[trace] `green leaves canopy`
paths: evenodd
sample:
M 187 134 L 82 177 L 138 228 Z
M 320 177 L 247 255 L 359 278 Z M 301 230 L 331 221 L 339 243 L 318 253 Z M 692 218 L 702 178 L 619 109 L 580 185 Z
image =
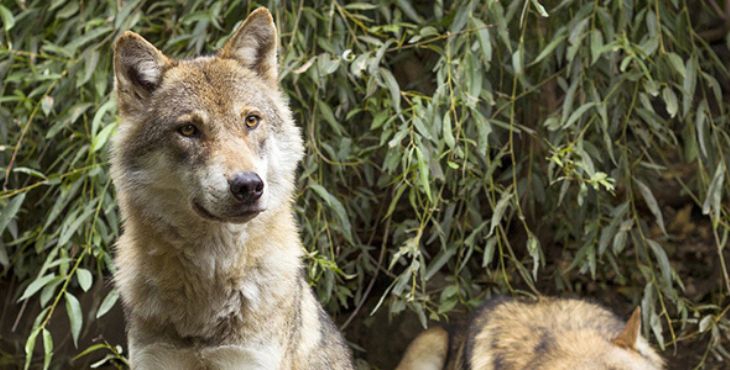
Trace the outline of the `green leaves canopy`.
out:
M 720 16 L 714 2 L 682 0 L 644 2 L 626 1 L 381 1 L 376 2 L 301 1 L 261 3 L 273 10 L 281 34 L 281 78 L 307 140 L 308 153 L 300 175 L 297 207 L 307 251 L 307 272 L 320 297 L 334 315 L 365 315 L 376 306 L 396 314 L 408 308 L 422 319 L 443 319 L 496 293 L 525 295 L 573 293 L 621 297 L 624 306 L 641 303 L 645 321 L 659 345 L 683 345 L 681 338 L 711 338 L 710 350 L 727 355 L 727 302 L 730 286 L 724 252 L 730 227 L 726 173 L 729 156 L 727 44 L 708 30 Z M 84 325 L 108 312 L 119 297 L 114 290 L 95 302 L 89 315 L 78 299 L 113 270 L 110 247 L 119 233 L 119 219 L 108 174 L 108 140 L 116 128 L 110 44 L 124 29 L 136 30 L 173 57 L 212 52 L 256 4 L 238 0 L 158 1 L 28 1 L 0 3 L 3 31 L 0 35 L 0 130 L 3 177 L 0 255 L 3 277 L 16 283 L 15 300 L 41 300 L 35 322 L 27 327 L 26 363 L 50 365 L 54 342 L 47 324 L 64 299 L 74 340 L 85 334 Z M 670 195 L 701 209 L 711 225 L 716 276 L 705 296 L 689 294 L 677 266 L 678 250 L 671 245 L 666 187 L 677 190 Z M 109 343 L 88 347 L 109 352 L 103 360 L 124 364 L 121 349 Z M 41 332 L 46 356 L 34 356 L 35 341 Z

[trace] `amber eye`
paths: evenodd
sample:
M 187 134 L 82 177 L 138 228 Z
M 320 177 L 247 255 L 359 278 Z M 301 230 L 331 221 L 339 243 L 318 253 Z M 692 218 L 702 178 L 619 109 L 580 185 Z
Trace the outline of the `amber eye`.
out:
M 252 129 L 257 127 L 260 121 L 260 117 L 258 115 L 254 114 L 248 114 L 245 118 L 245 123 L 248 128 Z
M 186 124 L 178 128 L 178 133 L 183 136 L 188 137 L 194 137 L 198 135 L 199 131 L 198 129 L 195 125 L 191 124 Z

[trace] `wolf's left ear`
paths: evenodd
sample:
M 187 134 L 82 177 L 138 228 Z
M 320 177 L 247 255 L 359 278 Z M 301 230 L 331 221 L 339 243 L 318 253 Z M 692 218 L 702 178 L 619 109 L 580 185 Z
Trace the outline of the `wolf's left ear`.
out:
M 637 340 L 640 336 L 641 328 L 641 312 L 640 307 L 637 307 L 632 314 L 626 325 L 622 331 L 612 342 L 617 346 L 629 349 L 636 349 Z
M 276 84 L 278 77 L 277 50 L 277 31 L 272 17 L 267 8 L 258 8 L 250 14 L 239 28 L 233 34 L 220 51 L 219 56 L 223 58 L 235 59 L 248 68 L 254 71 L 271 84 Z

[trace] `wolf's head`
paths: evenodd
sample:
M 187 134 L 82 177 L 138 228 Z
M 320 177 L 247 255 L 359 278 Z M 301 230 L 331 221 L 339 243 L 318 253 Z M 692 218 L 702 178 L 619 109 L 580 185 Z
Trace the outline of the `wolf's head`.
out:
M 212 222 L 243 223 L 268 209 L 274 209 L 290 201 L 296 167 L 303 154 L 301 135 L 293 120 L 278 83 L 277 62 L 277 33 L 269 10 L 260 8 L 249 15 L 216 55 L 186 60 L 176 60 L 168 57 L 136 33 L 126 32 L 117 41 L 115 47 L 115 88 L 122 122 L 113 144 L 112 176 L 123 203 L 132 204 L 150 216 L 160 213 L 180 217 L 193 218 L 198 217 Z
M 564 330 L 554 338 L 545 340 L 541 344 L 539 348 L 543 355 L 543 363 L 537 369 L 574 369 L 621 370 L 659 370 L 664 368 L 664 363 L 661 358 L 641 335 L 641 324 L 640 311 L 638 307 L 619 333 L 613 336 L 607 336 L 601 331 L 580 329 Z M 591 320 L 590 316 L 584 319 Z

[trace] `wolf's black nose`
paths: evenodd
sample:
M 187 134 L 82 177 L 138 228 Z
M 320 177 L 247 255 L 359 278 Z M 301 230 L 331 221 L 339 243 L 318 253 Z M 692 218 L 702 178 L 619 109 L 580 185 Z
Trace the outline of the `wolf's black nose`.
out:
M 254 172 L 238 172 L 229 181 L 230 190 L 234 197 L 240 201 L 246 203 L 252 203 L 259 199 L 263 192 L 264 186 L 263 180 Z

